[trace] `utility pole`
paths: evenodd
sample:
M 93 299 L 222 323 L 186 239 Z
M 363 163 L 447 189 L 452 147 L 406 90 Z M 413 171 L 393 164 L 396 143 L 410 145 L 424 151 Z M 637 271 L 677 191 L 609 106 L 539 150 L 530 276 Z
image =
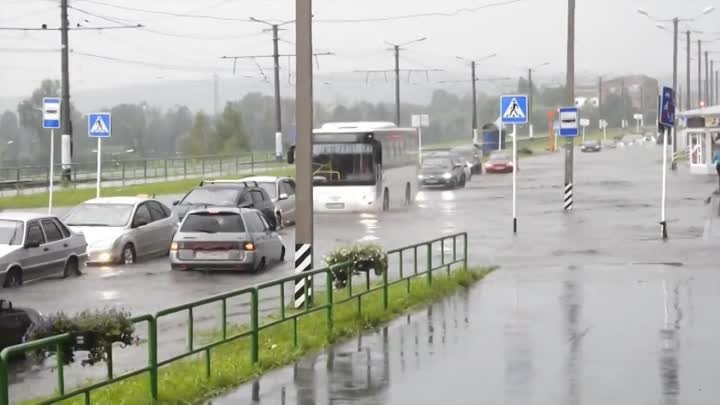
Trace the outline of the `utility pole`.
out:
M 691 56 L 691 31 L 687 29 L 686 35 L 687 43 L 687 47 L 686 76 L 686 93 L 687 91 L 686 100 L 686 110 L 691 110 L 691 76 L 690 72 L 691 68 L 691 60 L 690 62 Z
M 477 109 L 476 86 L 476 62 L 472 60 L 471 65 L 472 94 L 472 129 L 473 145 L 478 145 L 478 128 Z
M 598 76 L 598 109 L 600 112 L 601 117 L 602 115 L 602 109 L 601 111 L 603 104 L 603 80 L 602 76 Z
M 61 154 L 62 174 L 63 178 L 69 181 L 71 179 L 73 148 L 73 129 L 71 119 L 70 87 L 69 74 L 69 35 L 68 0 L 61 0 L 61 93 L 62 101 L 60 106 L 61 110 L 61 137 L 69 137 L 69 142 L 61 142 Z M 65 149 L 69 147 L 70 151 Z
M 708 106 L 711 104 L 709 97 L 710 94 L 709 89 L 709 62 L 708 57 L 709 53 L 707 50 L 704 52 L 705 58 L 705 68 L 704 89 L 705 98 L 707 99 L 705 105 Z
M 296 146 L 297 210 L 296 214 L 295 269 L 296 275 L 311 270 L 313 266 L 313 206 L 312 161 L 313 101 L 313 81 L 312 18 L 312 0 L 296 0 L 296 70 L 297 74 L 296 95 L 296 125 L 297 131 Z M 313 292 L 310 278 L 301 278 L 295 280 L 294 295 L 294 304 L 296 308 L 302 308 L 310 303 L 306 299 L 311 299 Z
M 575 106 L 574 90 L 575 82 L 575 16 L 575 0 L 568 0 L 567 43 L 566 80 L 566 92 L 565 101 L 568 106 Z M 563 204 L 565 210 L 570 212 L 573 208 L 573 178 L 574 138 L 570 137 L 566 138 L 565 153 L 565 179 L 564 183 Z
M 278 46 L 278 24 L 272 24 L 273 40 L 274 84 L 276 119 L 276 132 L 275 136 L 276 150 L 276 158 L 281 161 L 282 157 L 282 129 L 281 106 L 280 81 L 279 51 Z
M 716 104 L 720 104 L 720 88 L 718 79 L 720 79 L 718 70 L 714 72 L 715 78 L 715 86 Z
M 532 101 L 533 97 L 533 91 L 532 74 L 533 70 L 535 70 L 541 67 L 549 64 L 549 61 L 544 63 L 528 69 L 528 82 L 529 86 L 528 93 L 528 108 L 527 115 L 529 130 L 529 136 L 533 138 L 533 132 L 532 113 L 533 105 Z
M 702 107 L 703 103 L 702 80 L 702 43 L 699 38 L 697 42 L 698 46 L 698 108 Z
M 678 35 L 679 19 L 674 17 L 673 22 L 673 94 L 673 106 L 677 106 L 677 97 L 678 91 L 677 87 L 678 81 L 677 73 L 678 69 Z M 671 167 L 672 170 L 677 170 L 677 165 L 675 157 L 677 154 L 677 143 L 676 138 L 677 124 L 677 120 L 673 119 L 672 138 L 673 155 Z M 673 111 L 673 118 L 675 115 Z
M 396 115 L 396 124 L 399 128 L 401 124 L 401 118 L 400 95 L 400 74 L 399 53 L 400 49 L 399 45 L 394 45 L 395 75 L 395 93 Z
M 621 97 L 622 101 L 621 106 L 622 104 L 621 119 L 621 128 L 625 128 L 626 114 L 626 103 L 625 82 L 625 78 L 621 79 Z
M 709 79 L 709 92 L 710 96 L 709 98 L 710 102 L 710 106 L 715 104 L 714 80 L 714 61 L 710 61 L 710 67 L 708 79 Z

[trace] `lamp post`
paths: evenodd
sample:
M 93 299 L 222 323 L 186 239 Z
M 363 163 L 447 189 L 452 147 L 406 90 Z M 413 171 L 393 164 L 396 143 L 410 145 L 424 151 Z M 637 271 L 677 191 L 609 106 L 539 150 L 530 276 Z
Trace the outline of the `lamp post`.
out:
M 394 52 L 395 64 L 395 85 L 396 117 L 396 125 L 399 126 L 401 125 L 400 98 L 400 75 L 399 58 L 400 50 L 405 46 L 416 43 L 424 41 L 428 38 L 423 37 L 400 44 L 396 44 L 392 43 L 386 41 L 387 44 L 391 46 Z
M 550 62 L 547 62 L 528 68 L 528 82 L 529 86 L 528 95 L 528 107 L 527 116 L 529 127 L 529 137 L 533 138 L 532 108 L 533 110 L 533 91 L 532 72 L 538 68 L 546 66 L 550 64 Z
M 472 131 L 473 143 L 474 145 L 478 144 L 478 131 L 477 108 L 476 85 L 476 64 L 483 61 L 493 58 L 497 56 L 497 54 L 493 53 L 477 59 L 468 59 L 458 56 L 457 59 L 465 62 L 469 62 L 471 67 L 472 95 Z

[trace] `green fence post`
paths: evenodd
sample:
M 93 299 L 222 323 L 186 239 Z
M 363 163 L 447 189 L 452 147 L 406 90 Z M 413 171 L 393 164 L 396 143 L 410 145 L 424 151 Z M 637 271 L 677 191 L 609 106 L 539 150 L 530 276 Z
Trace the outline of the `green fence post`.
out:
M 107 365 L 107 376 L 109 380 L 113 379 L 113 361 L 112 344 L 108 344 L 105 349 L 107 354 L 106 367 Z
M 7 363 L 4 357 L 0 359 L 0 405 L 9 405 L 9 380 L 8 376 Z
M 251 293 L 251 360 L 252 364 L 256 364 L 259 360 L 259 334 L 258 311 L 259 313 L 258 304 L 258 293 L 257 289 L 253 289 Z
M 427 244 L 427 265 L 428 281 L 428 285 L 432 286 L 432 242 L 431 242 Z
M 387 267 L 383 273 L 383 301 L 384 309 L 386 310 L 388 309 L 389 301 L 388 273 L 388 269 Z M 402 262 L 400 265 L 401 273 L 402 271 Z M 402 255 L 401 258 L 400 260 L 402 260 Z
M 58 383 L 58 391 L 60 395 L 65 395 L 64 378 L 64 353 L 62 343 L 57 343 L 56 346 L 57 373 Z
M 463 261 L 465 269 L 466 271 L 468 268 L 468 237 L 467 233 L 463 233 L 464 247 L 464 256 Z
M 153 315 L 148 322 L 148 351 L 149 373 L 149 380 L 150 396 L 153 403 L 158 400 L 158 388 L 157 343 L 157 320 Z
M 327 270 L 326 276 L 326 303 L 327 307 L 326 312 L 326 317 L 328 328 L 328 335 L 332 334 L 333 326 L 333 280 L 332 273 L 333 275 L 332 267 Z

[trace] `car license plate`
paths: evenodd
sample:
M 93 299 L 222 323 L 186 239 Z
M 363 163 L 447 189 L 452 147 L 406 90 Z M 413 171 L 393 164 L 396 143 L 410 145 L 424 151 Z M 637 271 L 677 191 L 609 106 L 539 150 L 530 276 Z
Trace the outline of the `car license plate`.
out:
M 438 180 L 433 178 L 431 178 L 424 181 L 428 184 L 434 184 L 438 183 Z
M 227 260 L 229 257 L 228 253 L 223 251 L 195 251 L 195 258 L 199 260 Z
M 345 204 L 343 203 L 327 203 L 326 206 L 329 209 L 343 209 L 345 208 Z

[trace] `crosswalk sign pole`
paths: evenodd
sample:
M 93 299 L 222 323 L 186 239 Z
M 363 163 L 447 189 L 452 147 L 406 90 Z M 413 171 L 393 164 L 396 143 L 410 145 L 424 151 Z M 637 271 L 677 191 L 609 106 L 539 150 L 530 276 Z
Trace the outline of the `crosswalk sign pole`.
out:
M 97 140 L 97 163 L 96 186 L 96 198 L 100 198 L 101 188 L 101 156 L 102 138 L 98 137 Z
M 49 176 L 49 186 L 48 190 L 49 194 L 48 201 L 48 214 L 50 215 L 52 212 L 53 201 L 54 181 L 54 129 L 50 129 L 50 149 Z
M 516 126 L 517 125 L 513 124 L 513 152 L 513 166 L 512 177 L 513 181 L 512 192 L 512 200 L 513 222 L 513 233 L 517 235 L 517 133 Z

